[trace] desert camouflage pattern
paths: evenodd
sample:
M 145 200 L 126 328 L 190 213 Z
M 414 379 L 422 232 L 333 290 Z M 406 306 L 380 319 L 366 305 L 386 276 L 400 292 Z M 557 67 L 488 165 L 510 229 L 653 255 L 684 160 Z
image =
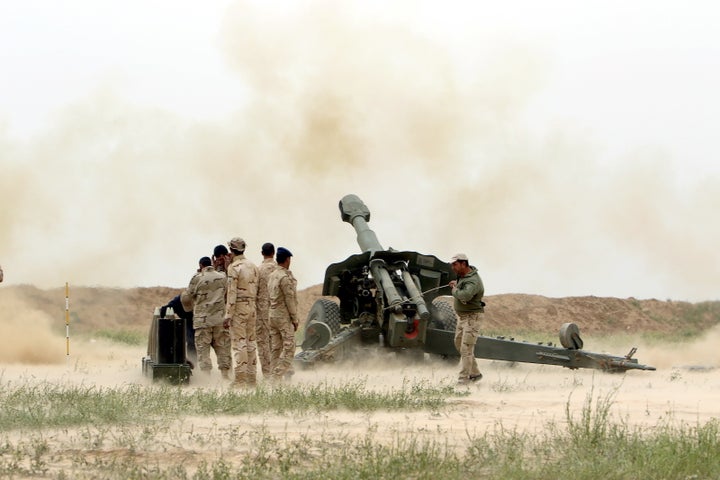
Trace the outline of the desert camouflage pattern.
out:
M 480 333 L 482 312 L 457 312 L 458 320 L 454 340 L 455 345 L 461 356 L 460 365 L 461 368 L 458 379 L 463 381 L 467 380 L 472 376 L 476 376 L 480 374 L 474 354 L 474 349 L 477 338 Z
M 227 285 L 227 279 L 224 274 L 215 270 L 213 266 L 209 266 L 193 276 L 186 291 L 193 305 L 193 327 L 196 329 L 205 327 L 222 325 L 225 311 L 225 297 Z
M 195 344 L 198 364 L 201 371 L 209 373 L 212 368 L 212 362 L 210 354 L 211 347 L 215 351 L 219 369 L 225 377 L 232 364 L 230 333 L 223 326 L 223 322 L 225 310 L 225 296 L 227 285 L 227 279 L 225 274 L 216 271 L 214 267 L 210 266 L 193 276 L 186 291 L 187 300 L 193 304 L 193 326 L 195 330 Z
M 268 290 L 270 302 L 269 312 L 270 338 L 272 357 L 272 377 L 279 379 L 292 372 L 292 363 L 295 352 L 294 326 L 298 323 L 297 310 L 298 306 L 297 295 L 297 282 L 290 270 L 280 266 L 270 274 L 268 282 Z
M 190 294 L 187 289 L 181 293 L 180 298 L 181 304 L 183 309 L 187 312 L 194 312 L 194 307 L 193 300 Z
M 256 326 L 257 344 L 258 355 L 262 372 L 264 377 L 270 377 L 272 370 L 272 358 L 270 341 L 269 318 L 269 307 L 268 280 L 270 275 L 277 267 L 277 263 L 271 258 L 265 258 L 259 267 L 259 274 L 257 300 L 256 310 L 257 312 L 257 322 Z
M 235 360 L 235 386 L 255 385 L 257 376 L 256 333 L 256 303 L 259 273 L 257 267 L 243 255 L 236 255 L 228 268 L 227 284 L 228 284 L 225 318 L 230 320 L 230 332 Z
M 228 242 L 228 247 L 229 247 L 240 252 L 244 252 L 246 248 L 246 243 L 242 238 L 238 237 L 235 237 Z
M 198 360 L 198 365 L 201 371 L 208 374 L 212 369 L 211 348 L 214 350 L 217 357 L 218 367 L 223 377 L 228 377 L 228 373 L 232 366 L 231 341 L 230 332 L 221 325 L 200 328 L 195 330 L 195 344 Z

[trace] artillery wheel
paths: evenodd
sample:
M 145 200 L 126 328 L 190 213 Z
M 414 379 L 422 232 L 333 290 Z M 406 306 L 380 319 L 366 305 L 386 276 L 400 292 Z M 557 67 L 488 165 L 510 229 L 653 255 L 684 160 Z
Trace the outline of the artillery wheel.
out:
M 577 325 L 573 323 L 564 323 L 561 327 L 559 337 L 560 335 L 560 342 L 563 347 L 573 350 L 579 350 L 583 348 L 583 342 L 579 335 L 579 329 Z
M 449 302 L 443 299 L 437 298 L 433 300 L 434 313 L 433 318 L 436 327 L 448 331 L 455 331 L 456 329 L 458 319 L 455 310 Z
M 307 323 L 304 333 L 304 339 L 301 346 L 302 350 L 315 350 L 326 346 L 330 341 L 332 337 L 332 332 L 329 326 L 323 322 L 312 321 Z
M 308 315 L 306 326 L 306 330 L 309 325 L 313 322 L 325 323 L 330 329 L 333 335 L 337 334 L 340 330 L 340 324 L 341 316 L 340 309 L 337 303 L 327 299 L 317 299 L 313 305 Z

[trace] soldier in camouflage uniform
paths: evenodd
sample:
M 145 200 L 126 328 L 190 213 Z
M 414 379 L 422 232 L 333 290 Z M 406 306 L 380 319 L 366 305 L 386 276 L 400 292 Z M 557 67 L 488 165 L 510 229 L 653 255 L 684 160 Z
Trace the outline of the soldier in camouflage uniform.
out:
M 202 257 L 200 261 L 201 271 L 192 278 L 186 291 L 193 303 L 193 326 L 195 330 L 195 346 L 197 353 L 199 368 L 204 373 L 209 374 L 212 368 L 210 353 L 211 346 L 214 349 L 217 359 L 219 369 L 223 378 L 229 378 L 229 371 L 232 365 L 230 332 L 223 325 L 225 306 L 225 296 L 227 284 L 226 275 L 215 270 L 209 257 Z
M 291 262 L 292 252 L 280 246 L 277 250 L 276 256 L 278 267 L 271 274 L 268 281 L 268 290 L 270 301 L 269 317 L 271 345 L 273 362 L 272 377 L 276 379 L 287 378 L 293 374 L 292 363 L 295 352 L 295 343 L 294 332 L 298 329 L 297 300 L 297 282 L 289 268 Z
M 275 254 L 275 246 L 271 243 L 264 243 L 261 249 L 261 253 L 263 257 L 263 261 L 259 267 L 259 275 L 257 301 L 257 323 L 256 327 L 258 355 L 263 375 L 266 379 L 271 376 L 272 368 L 272 359 L 270 343 L 270 338 L 268 318 L 269 310 L 269 300 L 267 284 L 270 273 L 277 268 L 277 264 L 273 258 Z
M 235 237 L 228 244 L 233 260 L 228 268 L 227 286 L 228 284 L 224 325 L 230 329 L 235 360 L 235 379 L 233 383 L 234 387 L 252 386 L 256 385 L 257 369 L 256 342 L 256 304 L 258 281 L 258 268 L 244 256 L 246 245 L 242 238 Z

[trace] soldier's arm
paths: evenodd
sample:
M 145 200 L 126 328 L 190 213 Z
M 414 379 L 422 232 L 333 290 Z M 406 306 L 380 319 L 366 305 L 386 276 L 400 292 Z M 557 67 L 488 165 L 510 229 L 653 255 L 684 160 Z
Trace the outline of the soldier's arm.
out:
M 473 279 L 468 279 L 459 283 L 452 291 L 452 295 L 461 302 L 465 303 L 472 299 L 478 291 L 478 286 L 477 282 Z
M 198 285 L 200 275 L 196 273 L 191 279 L 187 288 L 187 291 L 191 298 L 194 304 L 197 298 L 197 283 Z
M 294 284 L 290 278 L 286 276 L 281 279 L 280 283 L 280 287 L 283 292 L 285 303 L 292 322 L 294 325 L 298 325 L 297 306 L 297 300 L 296 291 Z
M 227 280 L 226 305 L 224 318 L 226 322 L 232 319 L 235 312 L 235 307 L 237 296 L 238 283 L 238 279 L 234 271 L 233 273 L 229 270 Z

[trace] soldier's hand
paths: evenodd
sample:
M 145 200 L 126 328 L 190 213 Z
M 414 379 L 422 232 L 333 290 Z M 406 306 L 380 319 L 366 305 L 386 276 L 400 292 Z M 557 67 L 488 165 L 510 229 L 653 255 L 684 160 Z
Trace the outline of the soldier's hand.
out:
M 457 284 L 457 281 L 455 280 L 451 280 L 453 281 L 450 281 L 448 285 L 452 288 L 455 288 Z
M 225 329 L 229 329 L 230 328 L 231 320 L 230 318 L 225 318 L 223 322 L 223 326 Z

